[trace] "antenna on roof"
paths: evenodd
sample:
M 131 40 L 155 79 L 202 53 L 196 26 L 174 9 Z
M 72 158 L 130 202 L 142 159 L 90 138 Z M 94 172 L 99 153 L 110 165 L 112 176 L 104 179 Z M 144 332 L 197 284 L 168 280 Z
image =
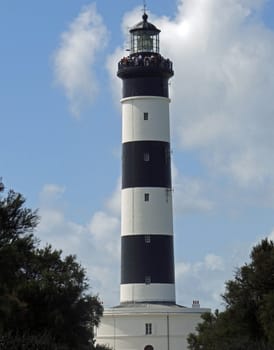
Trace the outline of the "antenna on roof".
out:
M 146 13 L 147 7 L 147 5 L 146 0 L 143 1 L 144 5 L 144 9 L 143 7 L 144 13 Z

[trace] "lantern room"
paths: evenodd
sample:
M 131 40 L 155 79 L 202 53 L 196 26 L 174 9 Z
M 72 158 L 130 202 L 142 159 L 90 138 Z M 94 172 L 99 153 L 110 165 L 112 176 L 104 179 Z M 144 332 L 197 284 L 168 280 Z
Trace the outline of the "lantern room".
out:
M 159 53 L 159 36 L 160 30 L 152 24 L 147 21 L 148 16 L 145 12 L 142 17 L 144 19 L 136 25 L 130 30 L 131 40 L 131 54 L 139 53 L 144 52 L 148 52 Z

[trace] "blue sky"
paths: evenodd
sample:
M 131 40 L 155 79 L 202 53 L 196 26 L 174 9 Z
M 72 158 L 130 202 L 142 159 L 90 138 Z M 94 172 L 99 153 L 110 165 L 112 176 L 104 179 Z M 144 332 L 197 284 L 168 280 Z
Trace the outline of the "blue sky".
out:
M 121 112 L 119 103 L 121 84 L 116 75 L 117 61 L 124 55 L 128 40 L 127 29 L 140 20 L 142 3 L 135 0 L 110 2 L 105 0 L 95 1 L 4 1 L 0 2 L 0 21 L 1 63 L 0 67 L 1 169 L 0 173 L 6 186 L 24 194 L 30 207 L 39 209 L 41 220 L 37 233 L 44 245 L 47 241 L 67 254 L 74 253 L 86 268 L 94 294 L 98 292 L 106 305 L 119 304 L 120 171 Z M 221 300 L 219 296 L 227 279 L 232 278 L 235 268 L 247 261 L 251 247 L 263 237 L 274 238 L 274 164 L 273 160 L 274 138 L 274 4 L 273 0 L 181 0 L 167 1 L 148 1 L 149 19 L 161 29 L 161 52 L 174 62 L 175 75 L 170 84 L 173 163 L 175 256 L 176 261 L 177 303 L 190 306 L 193 299 L 199 299 L 203 306 L 215 308 L 220 307 Z

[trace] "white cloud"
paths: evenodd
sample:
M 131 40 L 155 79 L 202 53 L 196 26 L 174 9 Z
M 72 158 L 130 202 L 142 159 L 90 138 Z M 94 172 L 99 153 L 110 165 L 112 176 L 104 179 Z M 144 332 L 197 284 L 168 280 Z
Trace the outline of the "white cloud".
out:
M 97 241 L 98 240 L 104 240 L 108 238 L 111 233 L 113 228 L 118 229 L 119 225 L 119 221 L 117 218 L 108 216 L 105 212 L 99 211 L 94 214 L 90 223 L 89 227 L 90 231 Z
M 89 230 L 94 240 L 95 246 L 99 249 L 104 249 L 104 253 L 107 254 L 107 259 L 114 259 L 118 262 L 120 255 L 120 222 L 119 218 L 113 216 L 105 212 L 99 211 L 94 214 L 89 225 Z
M 66 188 L 58 186 L 54 184 L 45 184 L 43 188 L 41 193 L 41 197 L 42 195 L 43 199 L 48 198 L 50 198 L 58 196 L 63 194 Z
M 64 216 L 62 212 L 55 210 L 47 208 L 41 208 L 40 211 L 41 218 L 39 226 L 39 232 L 45 232 L 45 233 L 49 232 L 57 227 L 62 226 L 64 221 Z
M 272 61 L 274 53 L 274 34 L 254 18 L 253 13 L 263 5 L 264 1 L 237 1 L 225 0 L 221 2 L 217 0 L 202 2 L 198 0 L 187 0 L 181 3 L 175 21 L 159 20 L 163 32 L 162 45 L 174 62 L 175 76 L 172 82 L 173 89 L 172 115 L 175 120 L 174 131 L 182 149 L 198 151 L 211 171 L 231 177 L 237 184 L 247 186 L 259 185 L 269 179 L 274 183 L 274 166 L 270 161 L 274 142 L 274 121 L 272 117 L 274 109 L 272 94 L 274 87 L 274 67 Z
M 46 232 L 50 231 L 55 228 L 63 225 L 64 219 L 64 215 L 62 211 L 57 208 L 61 205 L 59 201 L 62 197 L 65 191 L 64 187 L 53 184 L 45 184 L 43 187 L 39 196 L 40 203 L 39 208 L 40 206 L 39 214 L 41 217 L 39 227 L 39 232 Z
M 208 1 L 194 0 L 179 0 L 176 18 L 158 17 L 149 13 L 149 19 L 161 29 L 161 52 L 174 61 L 175 76 L 171 81 L 172 102 L 171 107 L 171 117 L 174 139 L 183 151 L 195 151 L 212 175 L 225 176 L 243 188 L 254 188 L 259 187 L 263 190 L 265 183 L 274 185 L 274 165 L 271 161 L 274 144 L 274 101 L 272 96 L 274 89 L 274 32 L 264 26 L 259 19 L 260 12 L 266 1 L 261 0 L 212 0 Z M 123 23 L 123 31 L 125 35 L 125 48 L 128 41 L 128 28 L 140 20 L 140 12 L 138 8 L 125 15 Z M 116 67 L 117 62 L 125 53 L 118 49 L 108 60 L 108 66 Z M 117 78 L 114 88 L 117 102 L 117 88 L 119 83 Z M 112 69 L 111 76 L 116 76 Z
M 193 255 L 195 258 L 191 262 L 183 261 L 177 261 L 175 265 L 176 279 L 177 301 L 180 304 L 190 306 L 193 299 L 199 299 L 202 307 L 209 307 L 213 310 L 217 308 L 222 309 L 224 306 L 224 302 L 221 296 L 225 291 L 225 283 L 230 280 L 234 280 L 236 270 L 245 264 L 250 262 L 250 251 L 266 236 L 262 236 L 251 243 L 247 241 L 243 243 L 238 242 L 229 244 L 226 251 L 225 249 L 217 254 L 213 253 L 206 253 L 203 258 L 198 260 L 194 252 Z M 268 237 L 270 239 L 274 239 L 274 231 L 272 231 Z
M 176 265 L 176 279 L 180 277 L 180 276 L 184 276 L 188 274 L 191 270 L 192 267 L 190 263 L 180 262 L 179 261 Z
M 213 308 L 220 307 L 222 300 L 221 295 L 224 290 L 224 279 L 232 278 L 232 265 L 234 261 L 233 259 L 227 260 L 220 256 L 213 254 L 207 254 L 202 261 L 186 262 L 176 262 L 176 282 L 178 299 L 177 302 L 189 307 L 194 299 L 199 299 L 202 307 L 209 307 Z
M 274 241 L 274 230 L 269 234 L 268 238 L 273 241 Z
M 99 293 L 101 299 L 111 306 L 118 303 L 120 247 L 120 215 L 117 215 L 117 209 L 115 204 L 117 201 L 117 189 L 105 202 L 105 208 L 100 211 L 94 212 L 87 223 L 78 223 L 70 220 L 67 214 L 68 205 L 64 206 L 65 189 L 61 186 L 52 184 L 44 186 L 40 194 L 40 206 L 39 214 L 41 217 L 41 221 L 37 231 L 37 235 L 41 240 L 43 245 L 48 242 L 56 249 L 61 249 L 65 255 L 72 254 L 76 254 L 78 260 L 86 269 L 93 293 Z
M 61 200 L 63 195 L 65 191 L 65 187 L 63 187 L 53 184 L 45 184 L 42 189 L 39 198 L 40 196 L 40 205 L 41 203 L 42 207 L 46 207 L 47 205 L 47 203 L 51 203 L 51 206 L 54 203 L 60 205 L 59 201 Z
M 187 212 L 208 212 L 214 209 L 214 203 L 210 200 L 206 198 L 207 194 L 206 195 L 207 190 L 206 185 L 198 178 L 182 176 L 179 172 L 175 165 L 173 163 L 172 170 L 172 174 L 174 189 L 174 215 L 181 215 Z
M 207 254 L 205 258 L 205 265 L 207 268 L 208 269 L 212 271 L 217 271 L 217 270 L 221 271 L 225 268 L 224 267 L 223 259 L 219 256 L 212 254 Z
M 71 112 L 74 116 L 79 117 L 82 110 L 94 101 L 98 88 L 98 82 L 96 78 L 94 63 L 96 59 L 96 55 L 104 48 L 107 42 L 108 35 L 107 30 L 103 22 L 101 17 L 97 12 L 95 4 L 91 4 L 84 7 L 78 16 L 72 22 L 66 32 L 62 33 L 60 45 L 54 56 L 54 70 L 57 83 L 64 89 L 69 102 Z
M 119 178 L 116 187 L 114 191 L 106 203 L 106 207 L 107 207 L 109 211 L 115 214 L 119 217 L 120 217 L 121 213 L 121 178 Z M 120 160 L 120 157 L 119 158 Z
M 118 63 L 122 57 L 126 55 L 125 51 L 121 48 L 117 48 L 113 54 L 108 56 L 106 60 L 106 69 L 108 70 L 110 82 L 111 89 L 113 98 L 116 108 L 120 110 L 121 107 L 119 102 L 122 97 L 122 83 L 120 79 L 116 77 L 118 67 Z

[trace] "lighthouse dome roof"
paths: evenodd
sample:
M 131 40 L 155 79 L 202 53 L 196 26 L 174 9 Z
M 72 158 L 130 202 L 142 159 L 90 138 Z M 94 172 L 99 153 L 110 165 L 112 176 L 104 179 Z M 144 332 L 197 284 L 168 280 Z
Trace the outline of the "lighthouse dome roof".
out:
M 160 33 L 160 31 L 156 26 L 151 23 L 147 21 L 148 17 L 148 16 L 145 12 L 142 17 L 143 19 L 142 21 L 138 23 L 133 27 L 130 30 L 131 33 L 137 31 L 151 31 L 156 33 Z

